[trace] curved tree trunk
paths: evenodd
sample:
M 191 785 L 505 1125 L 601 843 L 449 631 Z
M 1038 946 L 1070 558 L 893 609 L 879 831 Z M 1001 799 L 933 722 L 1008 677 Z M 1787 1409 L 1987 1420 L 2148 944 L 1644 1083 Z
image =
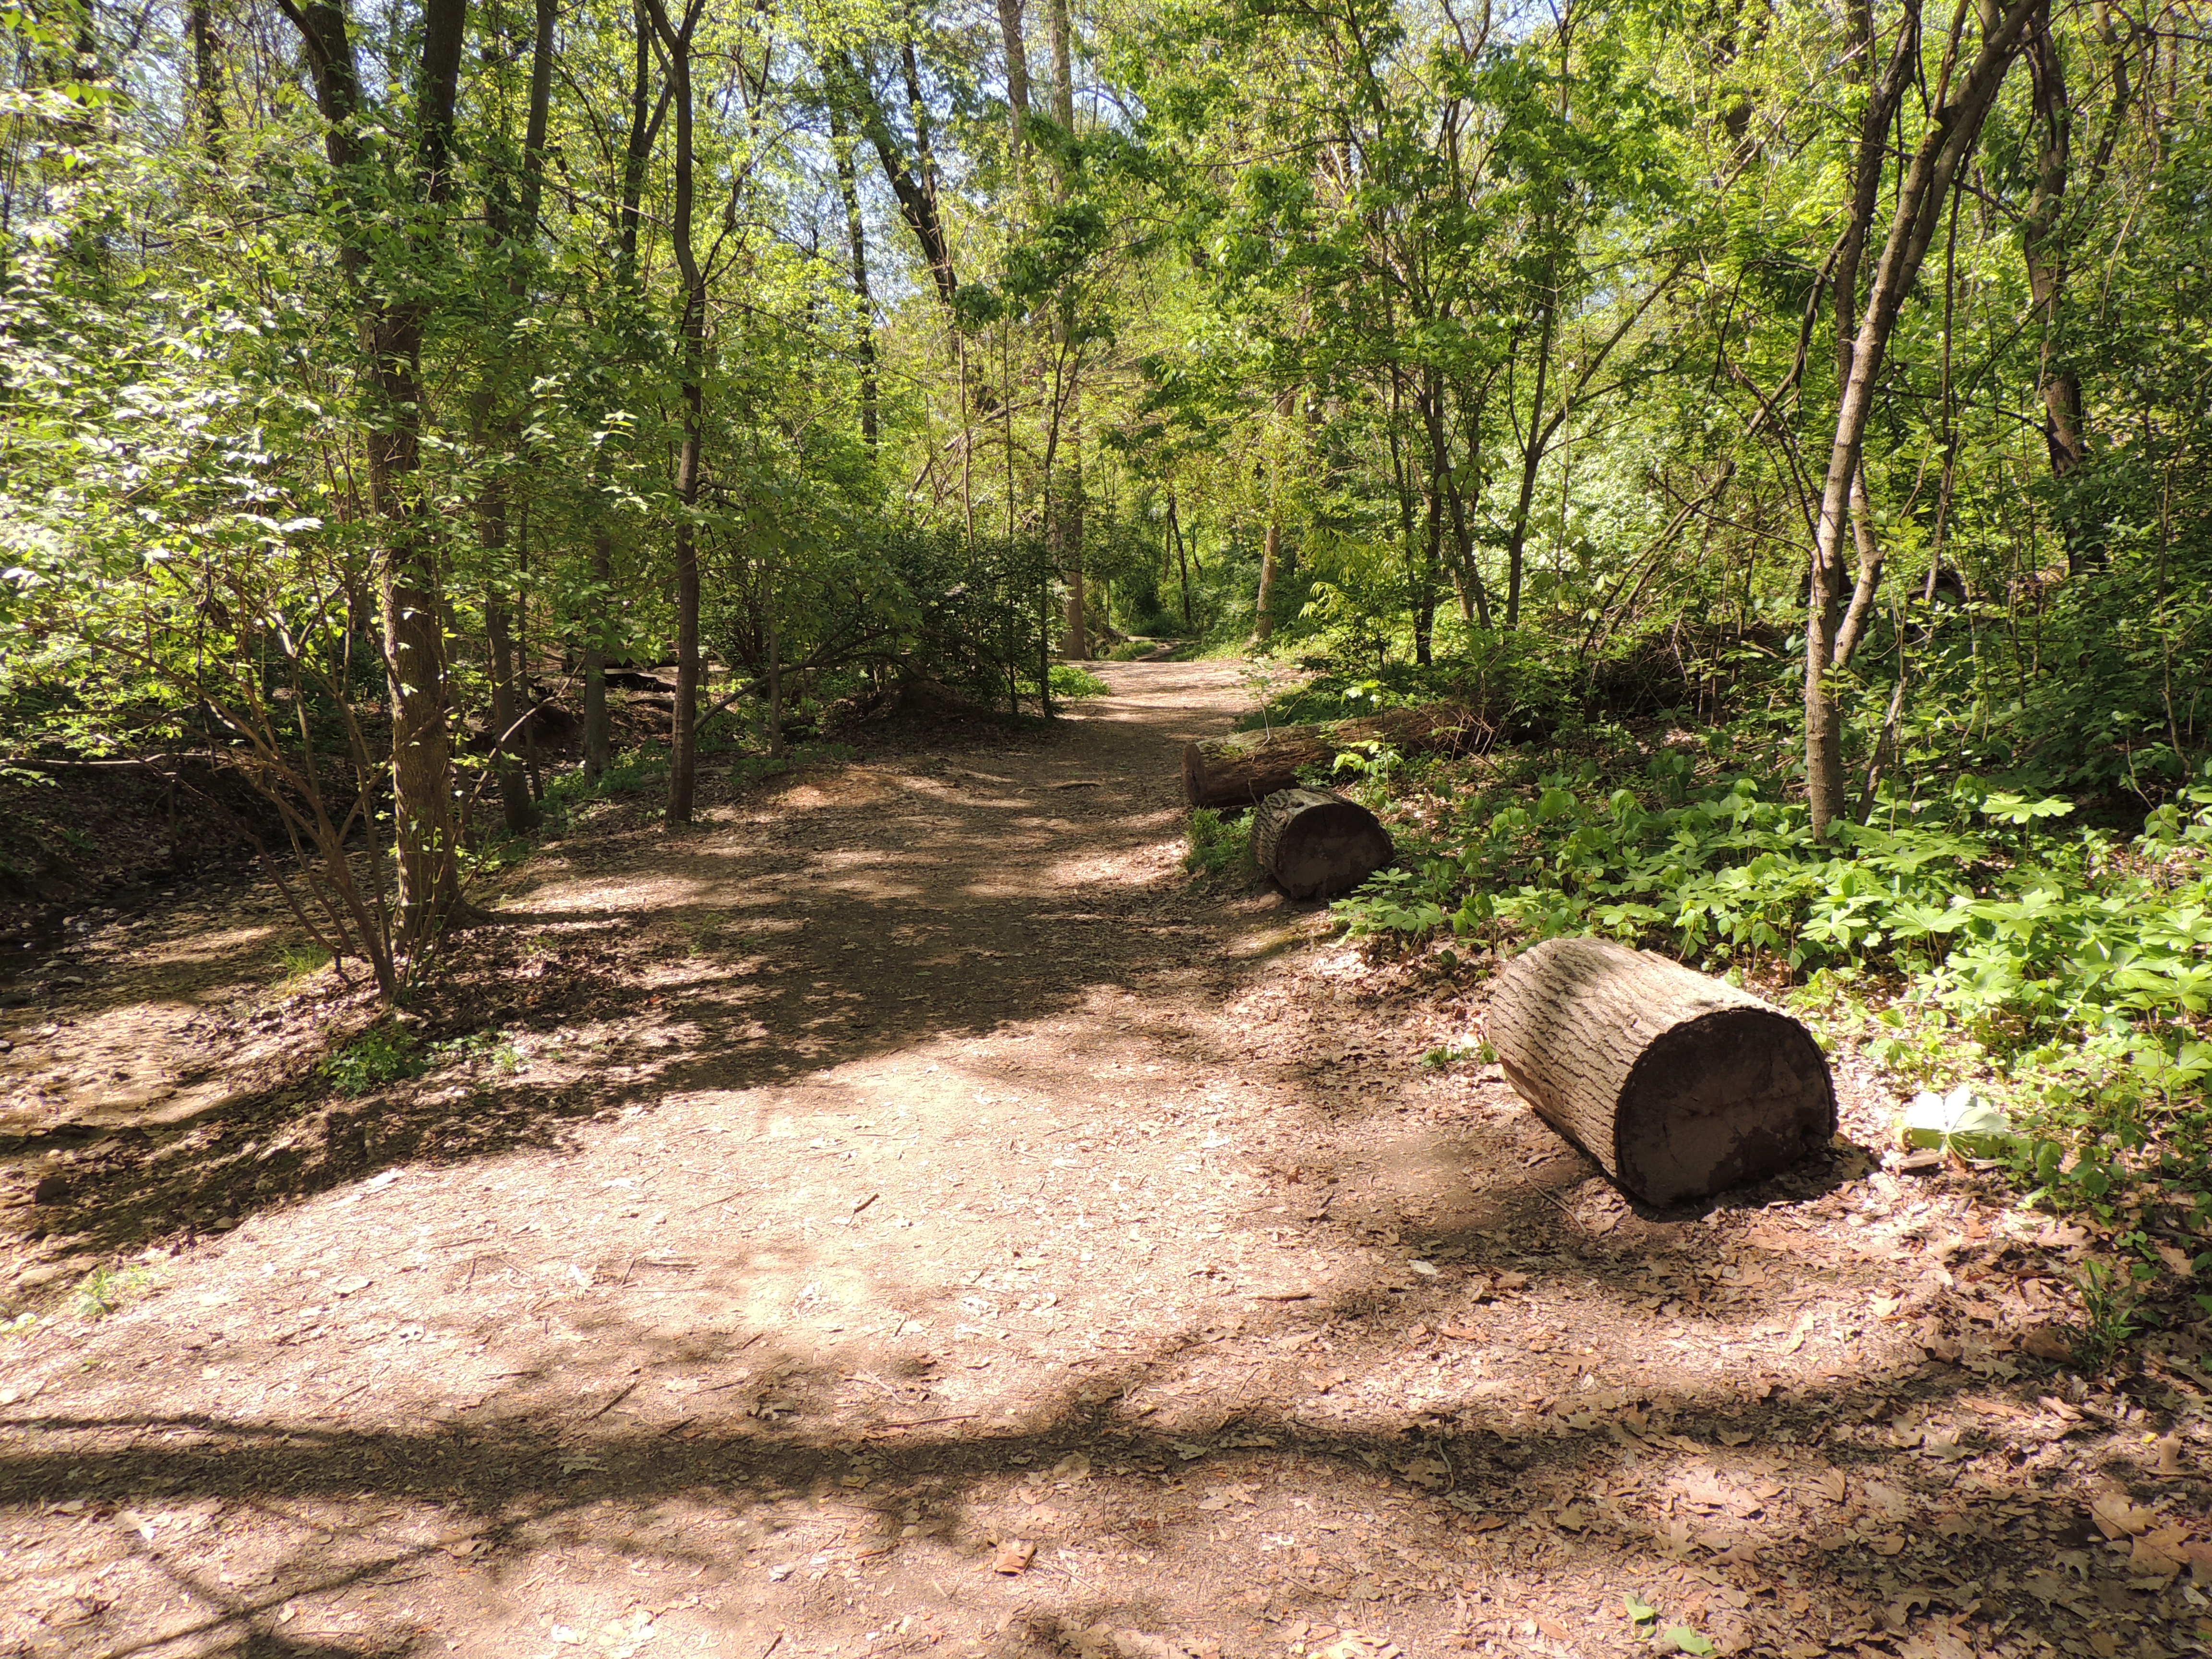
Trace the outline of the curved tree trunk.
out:
M 1599 939 L 1548 939 L 1513 959 L 1495 983 L 1486 1029 L 1510 1084 L 1547 1123 L 1594 1158 L 1618 1184 L 1654 1204 L 1671 1204 L 1767 1178 L 1825 1146 L 1835 1132 L 1836 1097 L 1821 1049 L 1803 1025 L 1753 995 L 1668 959 Z

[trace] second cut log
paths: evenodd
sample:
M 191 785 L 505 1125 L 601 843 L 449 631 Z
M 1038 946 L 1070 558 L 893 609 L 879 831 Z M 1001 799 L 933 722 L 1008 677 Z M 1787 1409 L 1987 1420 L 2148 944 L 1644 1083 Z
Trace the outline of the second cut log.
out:
M 1270 794 L 1254 810 L 1250 842 L 1255 861 L 1293 898 L 1332 897 L 1347 892 L 1393 860 L 1395 849 L 1389 834 L 1373 813 L 1356 803 L 1327 791 L 1299 787 Z
M 1480 752 L 1489 742 L 1492 730 L 1472 710 L 1456 704 L 1440 703 L 1387 711 L 1372 718 L 1330 723 L 1282 726 L 1187 744 L 1182 765 L 1187 802 L 1191 807 L 1241 807 L 1258 803 L 1268 794 L 1295 787 L 1301 771 L 1370 741 L 1384 744 L 1407 754 Z
M 1819 1045 L 1802 1024 L 1752 994 L 1662 957 L 1599 939 L 1547 939 L 1516 957 L 1499 975 L 1492 999 L 1487 1030 L 1510 1083 L 1547 1124 L 1591 1156 L 1620 1187 L 1656 1205 L 1679 1203 L 1770 1177 L 1826 1145 L 1836 1130 L 1836 1103 L 1831 1073 Z

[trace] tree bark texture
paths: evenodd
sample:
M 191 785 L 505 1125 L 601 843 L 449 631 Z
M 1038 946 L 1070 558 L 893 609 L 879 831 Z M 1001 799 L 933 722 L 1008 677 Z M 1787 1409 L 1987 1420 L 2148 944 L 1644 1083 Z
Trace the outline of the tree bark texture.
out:
M 1665 958 L 1601 939 L 1547 939 L 1513 959 L 1495 983 L 1487 1029 L 1510 1085 L 1547 1124 L 1595 1159 L 1617 1184 L 1652 1204 L 1670 1205 L 1768 1178 L 1825 1146 L 1836 1131 L 1836 1101 L 1828 1067 L 1818 1044 L 1803 1025 L 1753 995 Z
M 1006 74 L 1012 146 L 1018 155 L 1024 144 L 1029 106 L 1029 80 L 1023 13 L 1023 0 L 996 0 L 1006 56 Z
M 1256 863 L 1292 898 L 1333 897 L 1349 891 L 1395 860 L 1395 849 L 1390 836 L 1372 811 L 1332 792 L 1299 787 L 1270 794 L 1255 809 L 1250 842 Z
M 1273 793 L 1297 787 L 1297 772 L 1368 742 L 1382 742 L 1407 753 L 1479 753 L 1489 747 L 1493 729 L 1474 712 L 1460 705 L 1442 703 L 1390 711 L 1368 720 L 1281 727 L 1189 744 L 1184 748 L 1182 769 L 1187 801 L 1193 807 L 1237 808 L 1255 805 Z

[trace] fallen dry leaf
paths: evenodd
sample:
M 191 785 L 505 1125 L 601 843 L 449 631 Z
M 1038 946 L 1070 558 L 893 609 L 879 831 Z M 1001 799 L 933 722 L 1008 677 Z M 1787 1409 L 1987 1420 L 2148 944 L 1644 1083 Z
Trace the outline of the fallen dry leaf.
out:
M 2113 1492 L 2094 1500 L 2089 1507 L 2092 1519 L 2108 1540 L 2137 1536 L 2148 1531 L 2159 1518 L 2154 1510 L 2133 1502 L 2123 1493 Z
M 1034 1559 L 1037 1545 L 1033 1541 L 1019 1539 L 1010 1539 L 1000 1544 L 991 1560 L 991 1570 L 1002 1575 L 1017 1576 L 1027 1570 Z
M 2179 1572 L 2185 1563 L 2182 1549 L 2188 1530 L 2185 1525 L 2172 1525 L 2151 1530 L 2135 1538 L 2130 1553 L 2130 1571 L 2140 1576 L 2170 1578 Z
M 1255 1488 L 1249 1483 L 1234 1483 L 1210 1489 L 1207 1496 L 1200 1500 L 1197 1507 L 1202 1510 L 1220 1511 L 1241 1504 L 1249 1505 L 1256 1504 Z

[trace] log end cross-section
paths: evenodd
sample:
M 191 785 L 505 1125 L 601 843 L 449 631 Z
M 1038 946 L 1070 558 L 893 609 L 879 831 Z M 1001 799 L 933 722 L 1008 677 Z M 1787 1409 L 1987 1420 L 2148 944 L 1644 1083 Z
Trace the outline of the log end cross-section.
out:
M 1255 862 L 1293 898 L 1331 897 L 1347 892 L 1393 860 L 1395 848 L 1387 830 L 1369 810 L 1334 793 L 1298 787 L 1271 793 L 1255 808 L 1250 841 Z
M 1546 940 L 1509 963 L 1493 989 L 1487 1030 L 1510 1084 L 1547 1123 L 1594 1158 L 1620 1186 L 1656 1205 L 1682 1202 L 1769 1177 L 1827 1144 L 1837 1125 L 1834 1089 L 1825 1056 L 1803 1024 L 1753 995 L 1667 959 L 1601 939 Z

